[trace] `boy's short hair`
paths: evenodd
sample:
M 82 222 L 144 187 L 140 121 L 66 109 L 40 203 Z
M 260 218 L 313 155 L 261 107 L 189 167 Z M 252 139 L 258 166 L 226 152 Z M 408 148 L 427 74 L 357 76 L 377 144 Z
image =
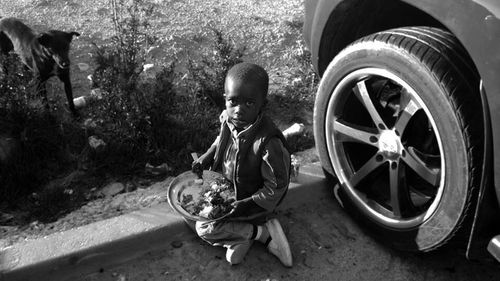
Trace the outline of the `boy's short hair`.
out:
M 229 70 L 227 74 L 226 79 L 230 78 L 236 80 L 244 82 L 249 82 L 258 86 L 262 91 L 264 96 L 262 97 L 266 98 L 267 96 L 269 84 L 269 77 L 267 73 L 264 68 L 256 64 L 246 62 L 242 62 L 235 65 Z

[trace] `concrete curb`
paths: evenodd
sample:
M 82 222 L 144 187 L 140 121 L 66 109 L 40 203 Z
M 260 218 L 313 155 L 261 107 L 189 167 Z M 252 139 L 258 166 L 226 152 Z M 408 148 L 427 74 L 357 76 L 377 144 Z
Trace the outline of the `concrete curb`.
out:
M 182 241 L 195 235 L 180 216 L 173 212 L 167 202 L 154 207 L 134 212 L 51 235 L 39 239 L 20 242 L 4 249 L 0 249 L 0 280 L 71 280 L 77 277 L 111 267 L 136 258 L 149 252 L 170 247 L 173 241 Z M 288 209 L 303 204 L 316 201 L 325 196 L 332 196 L 331 190 L 326 183 L 320 166 L 316 163 L 302 166 L 296 182 L 291 182 L 288 194 L 279 209 Z

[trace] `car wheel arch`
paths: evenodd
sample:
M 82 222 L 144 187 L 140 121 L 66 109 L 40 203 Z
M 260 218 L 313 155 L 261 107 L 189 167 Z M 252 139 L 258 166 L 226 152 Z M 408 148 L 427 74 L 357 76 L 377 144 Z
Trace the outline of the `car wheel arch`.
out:
M 320 10 L 331 11 L 328 18 L 322 27 L 318 31 L 321 37 L 318 47 L 317 67 L 321 76 L 326 68 L 335 55 L 348 45 L 358 39 L 370 34 L 399 27 L 408 26 L 424 25 L 434 27 L 445 28 L 442 24 L 430 15 L 402 1 L 374 0 L 376 1 L 353 0 L 355 1 L 343 1 L 334 8 L 325 9 L 322 6 Z M 333 2 L 325 1 L 324 5 L 335 5 Z M 398 11 L 395 16 L 394 11 Z M 359 21 L 360 17 L 364 21 Z

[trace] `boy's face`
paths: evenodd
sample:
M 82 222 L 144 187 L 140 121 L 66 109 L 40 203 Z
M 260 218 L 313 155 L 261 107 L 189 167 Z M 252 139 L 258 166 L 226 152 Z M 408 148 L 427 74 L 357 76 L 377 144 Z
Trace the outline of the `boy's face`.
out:
M 244 128 L 250 125 L 255 121 L 261 110 L 264 104 L 264 93 L 256 85 L 235 80 L 231 78 L 227 78 L 225 82 L 225 90 L 226 110 L 230 121 L 238 128 Z

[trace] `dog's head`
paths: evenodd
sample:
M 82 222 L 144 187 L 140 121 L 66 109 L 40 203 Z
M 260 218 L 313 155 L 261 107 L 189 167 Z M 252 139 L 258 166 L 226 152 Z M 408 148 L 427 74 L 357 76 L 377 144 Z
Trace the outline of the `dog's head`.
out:
M 67 32 L 55 30 L 51 30 L 40 34 L 37 39 L 39 44 L 43 46 L 48 52 L 55 62 L 59 67 L 65 69 L 70 66 L 69 54 L 70 44 L 74 36 L 80 36 L 79 32 Z

